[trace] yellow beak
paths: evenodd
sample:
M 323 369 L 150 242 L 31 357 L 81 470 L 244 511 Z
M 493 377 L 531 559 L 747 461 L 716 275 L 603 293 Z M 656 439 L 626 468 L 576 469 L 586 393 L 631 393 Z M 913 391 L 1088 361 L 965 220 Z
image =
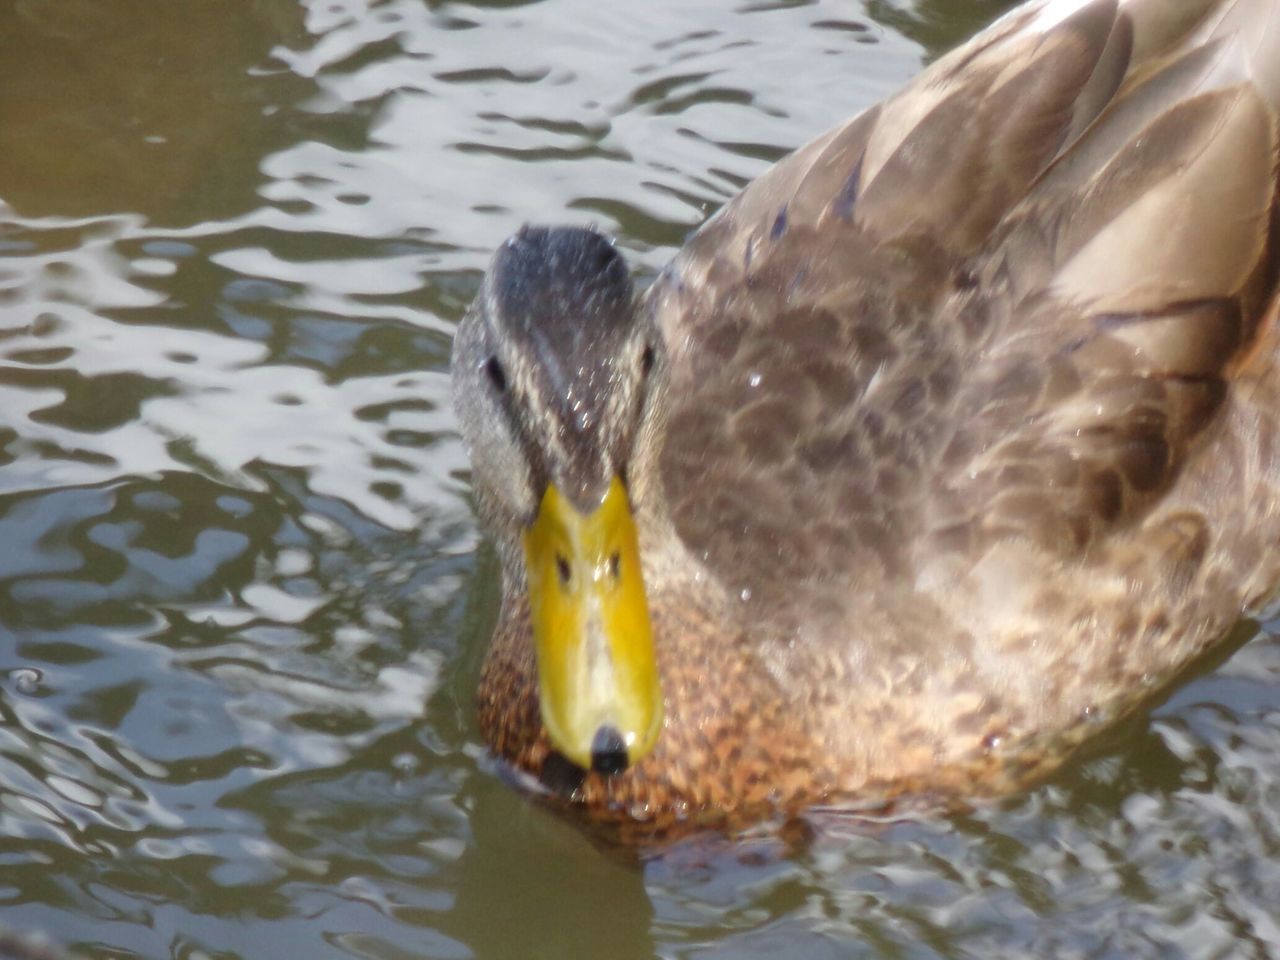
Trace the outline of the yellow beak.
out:
M 624 484 L 615 476 L 599 508 L 586 516 L 550 484 L 534 521 L 523 536 L 539 681 L 542 721 L 556 750 L 583 768 L 614 774 L 647 754 L 655 744 L 663 719 L 662 701 L 634 521 Z

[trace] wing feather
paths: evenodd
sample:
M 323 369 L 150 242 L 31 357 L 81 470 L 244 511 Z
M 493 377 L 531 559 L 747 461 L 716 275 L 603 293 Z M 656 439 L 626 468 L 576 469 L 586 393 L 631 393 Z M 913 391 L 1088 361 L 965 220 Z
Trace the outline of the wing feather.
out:
M 797 151 L 745 190 L 694 237 L 649 294 L 670 358 L 672 410 L 658 465 L 677 533 L 727 584 L 767 593 L 772 583 L 803 599 L 796 584 L 901 576 L 914 562 L 906 544 L 972 553 L 983 544 L 1016 535 L 1063 554 L 1085 554 L 1104 534 L 1133 523 L 1170 488 L 1231 395 L 1231 383 L 1273 308 L 1277 274 L 1277 113 L 1280 108 L 1280 4 L 1267 0 L 1054 0 L 1022 7 L 934 65 L 899 94 Z

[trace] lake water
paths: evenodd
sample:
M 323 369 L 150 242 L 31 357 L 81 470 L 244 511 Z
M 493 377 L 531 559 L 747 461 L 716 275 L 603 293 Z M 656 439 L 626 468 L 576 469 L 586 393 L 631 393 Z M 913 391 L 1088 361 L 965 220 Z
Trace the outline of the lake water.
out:
M 0 7 L 0 783 L 0 926 L 42 930 L 87 958 L 604 958 L 1269 957 L 1280 951 L 1280 642 L 1257 624 L 1150 713 L 1128 721 L 1040 789 L 970 813 L 876 823 L 816 816 L 807 837 L 694 840 L 642 861 L 594 845 L 573 825 L 530 805 L 493 775 L 474 729 L 472 694 L 497 595 L 496 571 L 467 505 L 467 468 L 447 399 L 449 340 L 493 247 L 525 221 L 593 222 L 616 232 L 642 275 L 652 276 L 695 225 L 786 150 L 879 98 L 1010 4 L 961 0 L 548 2 L 15 0 Z

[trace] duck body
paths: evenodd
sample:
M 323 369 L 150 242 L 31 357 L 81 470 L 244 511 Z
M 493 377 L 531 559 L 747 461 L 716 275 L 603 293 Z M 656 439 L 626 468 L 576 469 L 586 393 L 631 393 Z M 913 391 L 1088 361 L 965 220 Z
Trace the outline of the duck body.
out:
M 662 700 L 661 730 L 650 752 L 622 769 L 582 771 L 563 761 L 544 725 L 521 532 L 540 493 L 536 469 L 523 501 L 494 480 L 481 371 L 495 348 L 470 314 L 455 346 L 456 399 L 474 461 L 479 508 L 504 560 L 504 599 L 478 694 L 481 727 L 496 754 L 558 801 L 600 820 L 652 825 L 744 821 L 826 803 L 877 805 L 901 796 L 973 797 L 1010 791 L 1049 771 L 1083 738 L 1134 707 L 1217 642 L 1280 584 L 1280 340 L 1277 114 L 1280 110 L 1280 5 L 1265 0 L 1053 0 L 1021 6 L 887 100 L 782 160 L 711 219 L 637 302 L 634 338 L 654 367 L 621 391 L 635 410 L 611 469 L 624 473 L 638 538 Z M 578 436 L 561 421 L 546 437 Z

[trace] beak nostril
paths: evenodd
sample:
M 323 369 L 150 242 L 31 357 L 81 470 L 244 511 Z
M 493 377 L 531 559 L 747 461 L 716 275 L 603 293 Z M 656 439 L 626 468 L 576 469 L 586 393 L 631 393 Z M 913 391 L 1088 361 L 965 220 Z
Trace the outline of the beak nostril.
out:
M 608 775 L 620 773 L 628 766 L 627 748 L 620 732 L 612 726 L 607 724 L 600 727 L 593 737 L 591 749 L 591 768 L 596 772 Z
M 571 576 L 571 569 L 568 561 L 562 554 L 557 554 L 555 558 L 557 573 L 561 586 L 567 587 L 569 585 Z

